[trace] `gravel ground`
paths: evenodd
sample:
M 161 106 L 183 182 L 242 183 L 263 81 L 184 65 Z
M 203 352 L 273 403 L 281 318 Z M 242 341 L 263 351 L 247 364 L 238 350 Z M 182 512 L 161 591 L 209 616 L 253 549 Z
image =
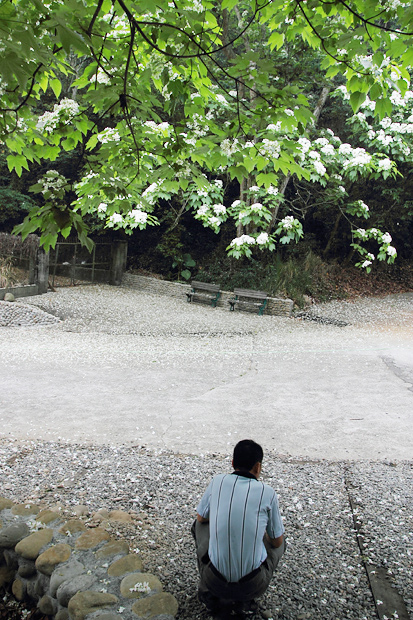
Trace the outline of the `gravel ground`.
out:
M 264 461 L 263 479 L 278 491 L 289 544 L 286 556 L 262 602 L 274 619 L 374 620 L 377 615 L 354 529 L 353 514 L 349 504 L 348 487 L 357 506 L 357 516 L 368 545 L 363 554 L 373 565 L 384 566 L 413 614 L 413 603 L 411 590 L 413 479 L 412 463 L 338 463 L 283 459 L 269 452 Z M 178 616 L 180 620 L 207 619 L 208 615 L 196 600 L 197 578 L 193 544 L 189 531 L 199 499 L 212 475 L 230 469 L 230 459 L 220 455 L 203 457 L 151 451 L 137 447 L 91 447 L 53 443 L 15 443 L 2 441 L 0 445 L 1 470 L 0 483 L 4 493 L 15 500 L 45 502 L 49 507 L 60 503 L 68 509 L 85 503 L 92 513 L 102 507 L 135 511 L 138 517 L 132 525 L 119 525 L 114 535 L 126 535 L 133 549 L 139 549 L 146 568 L 158 575 L 167 589 L 177 597 L 180 607 Z
M 289 544 L 287 555 L 262 602 L 276 620 L 377 620 L 378 615 L 365 572 L 364 560 L 385 568 L 407 605 L 413 619 L 412 566 L 413 536 L 413 461 L 334 461 L 284 457 L 266 450 L 263 478 L 278 491 Z M 9 356 L 24 359 L 25 349 L 30 348 L 29 360 L 41 359 L 45 354 L 58 361 L 60 354 L 84 364 L 93 361 L 89 348 L 94 341 L 94 356 L 111 352 L 111 362 L 126 368 L 132 359 L 151 364 L 155 354 L 160 368 L 170 363 L 168 351 L 195 356 L 201 365 L 207 342 L 213 337 L 217 359 L 221 358 L 230 338 L 233 346 L 228 355 L 255 342 L 265 342 L 276 331 L 278 348 L 300 347 L 304 336 L 312 333 L 321 348 L 325 334 L 337 333 L 338 345 L 345 348 L 355 340 L 374 335 L 405 343 L 412 334 L 413 293 L 351 303 L 335 302 L 313 307 L 301 320 L 236 313 L 184 303 L 126 289 L 103 286 L 82 286 L 20 301 L 15 304 L 56 317 L 62 321 L 40 329 L 29 322 L 30 332 L 17 325 L 5 328 L 14 341 Z M 178 620 L 205 619 L 209 617 L 196 599 L 197 576 L 193 545 L 189 531 L 198 502 L 212 474 L 230 470 L 230 459 L 224 454 L 184 454 L 140 446 L 81 445 L 62 442 L 0 440 L 0 493 L 20 501 L 33 500 L 52 505 L 58 503 L 69 509 L 85 503 L 92 513 L 99 508 L 134 510 L 139 516 L 132 526 L 120 524 L 118 532 L 143 554 L 146 568 L 158 575 L 179 602 Z M 367 546 L 361 554 L 352 518 L 357 517 Z M 43 346 L 43 329 L 52 330 L 58 347 Z M 138 335 L 140 345 L 131 350 L 129 335 Z M 349 492 L 356 506 L 356 516 L 349 503 Z M 347 327 L 334 326 L 334 320 L 347 323 Z M 215 363 L 208 347 L 208 363 Z

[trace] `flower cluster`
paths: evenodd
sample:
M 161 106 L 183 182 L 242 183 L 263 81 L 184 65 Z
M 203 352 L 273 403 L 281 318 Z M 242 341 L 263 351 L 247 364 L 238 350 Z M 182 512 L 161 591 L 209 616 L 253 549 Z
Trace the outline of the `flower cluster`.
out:
M 64 98 L 59 104 L 55 104 L 52 112 L 45 112 L 38 120 L 36 126 L 37 129 L 42 132 L 51 133 L 61 124 L 69 124 L 72 120 L 79 112 L 79 105 L 72 99 Z
M 65 177 L 55 170 L 50 170 L 43 175 L 40 179 L 38 179 L 37 183 L 41 188 L 41 192 L 46 198 L 53 197 L 58 198 L 56 197 L 62 198 L 65 190 L 68 185 L 68 181 Z
M 105 130 L 97 134 L 98 139 L 101 144 L 105 144 L 111 142 L 119 142 L 121 138 L 120 137 L 118 130 L 117 130 L 113 128 L 106 128 Z
M 363 242 L 367 242 L 376 241 L 379 246 L 377 257 L 378 261 L 385 261 L 388 263 L 393 263 L 397 255 L 395 247 L 391 245 L 392 239 L 391 235 L 387 232 L 384 233 L 376 228 L 372 228 L 368 229 L 358 228 L 353 233 L 354 238 Z M 356 242 L 351 244 L 358 252 L 362 259 L 356 266 L 366 270 L 368 274 L 371 270 L 371 266 L 376 257 L 363 246 Z

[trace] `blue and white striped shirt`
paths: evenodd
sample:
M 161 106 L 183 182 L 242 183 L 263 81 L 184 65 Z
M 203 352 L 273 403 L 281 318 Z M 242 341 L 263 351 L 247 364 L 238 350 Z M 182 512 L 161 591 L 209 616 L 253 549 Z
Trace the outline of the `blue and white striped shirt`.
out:
M 236 474 L 219 474 L 212 479 L 199 504 L 197 510 L 199 515 L 209 520 L 210 534 L 208 554 L 213 565 L 229 582 L 236 582 L 259 566 L 268 556 L 262 539 L 266 531 L 271 538 L 277 538 L 285 533 L 280 513 L 277 494 L 270 486 L 256 479 Z

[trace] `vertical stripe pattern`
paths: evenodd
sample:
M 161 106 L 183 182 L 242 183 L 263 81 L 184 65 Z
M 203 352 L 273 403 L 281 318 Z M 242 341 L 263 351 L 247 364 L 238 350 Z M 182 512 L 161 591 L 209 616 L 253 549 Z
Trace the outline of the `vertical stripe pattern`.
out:
M 209 557 L 216 568 L 229 582 L 235 582 L 261 565 L 267 555 L 263 542 L 263 538 L 266 531 L 271 538 L 276 538 L 285 533 L 279 510 L 277 494 L 271 487 L 260 481 L 240 475 L 220 474 L 213 478 L 202 498 L 197 510 L 198 514 L 210 521 Z

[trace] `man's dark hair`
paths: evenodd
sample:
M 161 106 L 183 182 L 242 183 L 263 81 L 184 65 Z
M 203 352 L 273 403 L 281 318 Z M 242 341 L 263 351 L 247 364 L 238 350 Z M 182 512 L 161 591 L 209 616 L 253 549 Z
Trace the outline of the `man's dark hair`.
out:
M 263 458 L 263 450 L 261 446 L 252 440 L 246 439 L 238 442 L 234 449 L 233 456 L 233 465 L 235 470 L 245 470 L 250 471 L 257 462 L 262 462 Z

